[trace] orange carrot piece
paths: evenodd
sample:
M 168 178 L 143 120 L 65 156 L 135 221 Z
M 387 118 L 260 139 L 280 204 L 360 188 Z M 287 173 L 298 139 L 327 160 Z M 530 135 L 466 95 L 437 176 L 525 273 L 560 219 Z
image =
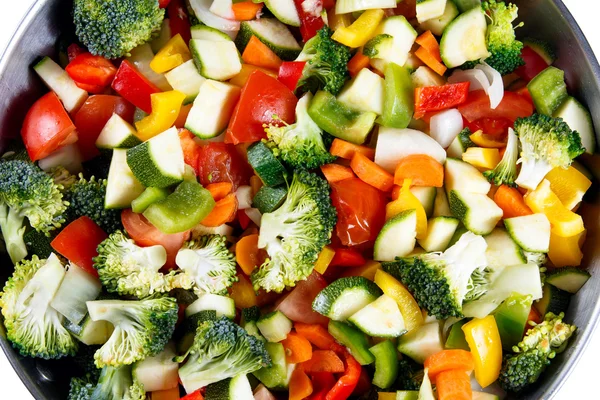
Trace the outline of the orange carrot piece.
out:
M 225 197 L 232 192 L 233 188 L 232 183 L 228 182 L 218 182 L 209 184 L 205 187 L 211 194 L 212 198 L 217 202 Z
M 437 376 L 436 385 L 438 397 L 438 400 L 468 400 L 472 399 L 472 390 L 468 374 L 463 370 L 456 369 L 442 372 Z
M 253 65 L 243 63 L 240 72 L 229 80 L 229 83 L 239 87 L 243 87 L 247 82 L 252 72 L 258 70 L 274 78 L 277 78 L 277 72 L 270 69 L 260 67 Z
M 238 202 L 237 198 L 234 193 L 231 193 L 222 199 L 216 202 L 215 206 L 208 216 L 207 216 L 202 220 L 201 224 L 208 227 L 216 227 L 221 225 L 225 223 L 233 221 L 236 215 L 237 210 L 238 206 Z
M 370 58 L 366 56 L 360 50 L 348 61 L 348 70 L 351 77 L 356 76 L 363 68 L 367 68 L 370 64 Z
M 180 129 L 184 128 L 187 118 L 192 107 L 193 103 L 189 103 L 191 104 L 183 105 L 181 107 L 178 116 L 175 122 L 174 121 L 174 126 L 179 129 Z
M 340 373 L 345 371 L 344 364 L 340 358 L 331 350 L 315 350 L 312 355 L 312 358 L 302 363 L 302 366 L 307 373 L 316 373 L 321 372 Z
M 251 234 L 243 237 L 237 242 L 235 247 L 236 259 L 242 270 L 248 276 L 259 266 L 264 262 L 264 255 L 258 247 L 258 234 Z
M 330 153 L 334 156 L 350 160 L 351 160 L 356 152 L 360 153 L 367 157 L 368 159 L 373 160 L 375 155 L 375 149 L 370 148 L 365 146 L 359 145 L 337 138 L 333 140 L 330 149 Z
M 431 380 L 435 381 L 437 376 L 444 371 L 459 369 L 465 371 L 472 371 L 474 368 L 474 362 L 472 354 L 468 351 L 460 349 L 453 349 L 451 350 L 444 350 L 430 356 L 425 360 L 424 367 L 428 369 L 428 374 Z
M 245 1 L 241 2 L 232 4 L 232 8 L 236 21 L 245 21 L 252 20 L 256 18 L 258 13 L 263 7 L 263 3 L 255 3 L 252 1 Z
M 497 190 L 493 198 L 495 202 L 503 211 L 503 218 L 510 218 L 520 216 L 524 216 L 533 214 L 530 208 L 524 203 L 523 196 L 517 189 L 502 184 Z
M 312 383 L 310 379 L 306 374 L 302 367 L 303 366 L 297 366 L 292 373 L 289 384 L 289 400 L 302 400 L 311 395 L 313 391 Z
M 258 298 L 249 277 L 242 272 L 238 272 L 236 275 L 238 279 L 228 290 L 230 298 L 233 299 L 236 307 L 241 309 L 256 306 L 258 305 Z
M 403 186 L 394 185 L 393 189 L 391 194 L 392 200 L 397 200 L 400 194 L 402 187 Z
M 279 69 L 283 61 L 265 44 L 259 40 L 256 36 L 252 36 L 249 41 L 242 55 L 242 59 L 244 63 L 271 69 Z
M 424 63 L 440 76 L 443 76 L 447 69 L 447 67 L 438 60 L 436 58 L 436 54 L 429 51 L 424 47 L 420 47 L 414 54 Z
M 444 179 L 444 170 L 442 165 L 430 156 L 423 154 L 413 154 L 400 160 L 395 170 L 394 183 L 401 186 L 405 179 L 411 179 L 413 185 L 417 186 L 438 187 L 442 187 Z
M 327 164 L 320 167 L 321 170 L 326 179 L 329 183 L 333 183 L 341 181 L 347 179 L 352 178 L 355 176 L 351 169 L 351 168 L 342 165 L 336 164 Z
M 426 50 L 431 53 L 434 58 L 439 62 L 442 62 L 441 58 L 439 45 L 436 39 L 432 33 L 428 30 L 417 37 L 418 38 L 414 41 Z
M 250 184 L 252 191 L 252 196 L 253 198 L 263 185 L 262 181 L 261 180 L 258 176 L 254 175 L 250 178 Z
M 286 357 L 286 361 L 291 364 L 296 364 L 304 362 L 309 360 L 313 357 L 313 352 L 311 343 L 304 337 L 293 331 L 288 333 L 287 337 L 281 342 L 285 350 Z
M 339 345 L 325 327 L 318 324 L 308 324 L 299 322 L 295 322 L 294 327 L 297 333 L 307 339 L 313 345 L 322 350 L 330 350 L 343 349 L 343 346 Z
M 353 157 L 351 161 L 351 168 L 358 177 L 366 183 L 384 192 L 387 192 L 391 190 L 394 183 L 394 177 L 389 173 L 362 154 L 357 152 Z
M 525 334 L 532 326 L 530 322 L 532 322 L 536 324 L 540 324 L 541 323 L 543 319 L 541 315 L 536 308 L 532 306 L 529 313 L 526 325 L 525 326 Z
M 178 400 L 180 399 L 179 394 L 179 387 L 163 390 L 158 390 L 151 392 L 151 396 L 150 399 L 153 400 Z

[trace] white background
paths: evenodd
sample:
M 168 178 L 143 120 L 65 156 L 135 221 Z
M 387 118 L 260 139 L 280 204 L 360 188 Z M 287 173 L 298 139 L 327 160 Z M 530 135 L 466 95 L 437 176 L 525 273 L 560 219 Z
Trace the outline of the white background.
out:
M 600 353 L 600 329 L 595 332 L 592 342 L 576 368 L 555 399 L 562 400 L 589 398 L 592 393 L 598 393 L 597 388 L 598 371 L 597 364 Z M 581 0 L 563 0 L 580 25 L 598 56 L 600 57 L 600 27 L 597 20 L 597 13 L 591 12 L 589 1 Z M 32 0 L 22 0 L 14 1 L 2 0 L 2 10 L 0 17 L 0 51 L 4 48 L 23 15 L 34 1 Z M 24 400 L 32 399 L 32 397 L 23 385 L 8 362 L 4 354 L 0 351 L 0 366 L 1 398 Z

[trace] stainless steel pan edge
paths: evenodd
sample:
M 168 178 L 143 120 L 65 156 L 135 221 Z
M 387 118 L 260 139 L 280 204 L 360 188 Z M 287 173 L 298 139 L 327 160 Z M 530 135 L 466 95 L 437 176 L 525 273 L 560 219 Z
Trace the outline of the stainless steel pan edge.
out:
M 29 67 L 39 55 L 55 55 L 55 44 L 60 31 L 69 27 L 70 1 L 54 0 L 37 0 L 24 17 L 0 59 L 0 150 L 9 138 L 18 136 L 20 126 L 29 106 L 46 90 Z M 600 127 L 600 67 L 583 33 L 561 0 L 513 0 L 520 8 L 520 18 L 526 22 L 523 34 L 544 39 L 556 45 L 559 58 L 557 65 L 565 70 L 570 93 L 580 99 L 590 108 L 596 127 Z M 517 397 L 524 399 L 550 399 L 556 394 L 575 367 L 591 338 L 600 318 L 600 246 L 595 245 L 599 242 L 600 228 L 600 199 L 598 187 L 594 187 L 582 209 L 589 237 L 586 242 L 584 263 L 592 273 L 592 278 L 573 299 L 566 319 L 580 327 L 567 351 L 560 355 L 539 381 L 535 390 Z M 36 399 L 65 400 L 68 387 L 68 378 L 75 369 L 68 360 L 48 361 L 20 357 L 6 340 L 2 324 L 0 324 L 0 345 L 22 381 Z M 600 179 L 600 156 L 586 157 L 585 161 L 596 177 Z M 11 272 L 9 260 L 3 258 L 0 262 L 0 286 Z

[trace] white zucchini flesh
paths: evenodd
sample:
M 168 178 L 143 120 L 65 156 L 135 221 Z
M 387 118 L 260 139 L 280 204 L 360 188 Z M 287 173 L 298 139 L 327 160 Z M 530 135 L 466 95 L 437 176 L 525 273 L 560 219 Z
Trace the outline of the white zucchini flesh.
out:
M 115 113 L 114 113 L 105 125 L 96 141 L 96 147 L 107 149 L 122 148 L 130 148 L 142 142 L 136 137 L 136 131 L 134 127 L 123 119 L 122 117 Z
M 102 288 L 100 281 L 76 265 L 71 264 L 69 267 L 59 288 L 51 303 L 52 307 L 63 315 L 74 324 L 78 324 L 83 320 L 87 313 L 86 302 L 96 299 L 100 293 Z
M 439 322 L 434 322 L 425 324 L 414 330 L 402 336 L 398 340 L 398 350 L 399 352 L 408 356 L 417 362 L 422 363 L 431 355 L 444 350 L 440 324 Z
M 446 8 L 446 0 L 423 0 L 416 3 L 416 16 L 419 23 L 422 23 L 428 20 L 441 17 L 443 15 Z
M 114 149 L 107 180 L 107 185 L 105 199 L 105 208 L 125 208 L 130 207 L 132 201 L 138 197 L 145 189 L 134 175 L 127 163 L 127 158 L 126 154 L 127 150 L 123 149 Z
M 351 13 L 357 11 L 361 11 L 370 9 L 389 8 L 395 8 L 397 1 L 395 0 L 337 0 L 335 7 L 335 14 L 342 14 Z
M 445 163 L 444 168 L 445 188 L 448 193 L 453 190 L 464 192 L 486 194 L 490 191 L 491 185 L 479 170 L 470 164 L 458 159 L 448 158 Z
M 414 250 L 416 241 L 417 215 L 416 210 L 407 210 L 387 221 L 379 233 L 374 244 L 374 259 L 378 261 L 394 261 L 396 257 L 403 257 L 408 255 Z
M 446 250 L 459 224 L 459 220 L 452 217 L 438 217 L 429 219 L 427 226 L 427 234 L 425 238 L 418 240 L 419 245 L 427 252 L 442 252 Z
M 449 24 L 444 31 L 440 43 L 440 51 L 442 60 L 448 68 L 455 68 L 467 62 L 486 58 L 489 54 L 486 43 L 487 20 L 484 12 L 480 7 L 476 7 L 460 15 Z
M 184 104 L 188 104 L 194 100 L 198 94 L 202 85 L 206 80 L 198 71 L 193 60 L 189 60 L 165 74 L 166 79 L 173 88 L 173 89 L 181 92 L 186 95 L 184 102 Z
M 34 66 L 34 69 L 47 86 L 56 94 L 63 104 L 68 113 L 75 111 L 81 107 L 88 97 L 88 92 L 78 87 L 68 73 L 49 57 L 44 57 L 39 63 Z
M 591 116 L 587 108 L 574 98 L 569 96 L 558 109 L 555 116 L 563 119 L 573 131 L 577 131 L 579 133 L 582 143 L 586 150 L 586 153 L 593 154 L 596 149 L 596 136 L 594 127 Z
M 72 174 L 77 174 L 83 171 L 82 162 L 82 157 L 79 148 L 76 143 L 63 146 L 38 162 L 39 167 L 44 171 L 48 172 L 54 168 L 60 166 L 68 170 Z
M 349 81 L 338 95 L 337 100 L 352 109 L 363 112 L 373 112 L 381 116 L 383 109 L 384 87 L 384 80 L 380 76 L 364 67 L 350 82 Z
M 206 80 L 201 86 L 184 126 L 201 139 L 207 139 L 216 137 L 225 130 L 240 96 L 241 90 L 239 87 L 226 83 L 210 80 Z
M 288 25 L 298 27 L 302 24 L 301 23 L 299 15 L 295 5 L 294 0 L 263 0 L 266 6 L 273 14 L 278 20 Z
M 174 388 L 178 386 L 178 374 L 179 364 L 172 359 L 176 356 L 175 347 L 173 343 L 168 343 L 164 350 L 152 357 L 147 357 L 141 361 L 134 364 L 132 371 L 134 378 L 142 384 L 147 392 L 152 392 L 160 390 L 165 390 Z
M 374 301 L 352 315 L 348 320 L 355 325 L 362 331 L 371 336 L 378 337 L 400 337 L 406 330 L 404 320 L 397 303 L 394 299 L 384 294 Z
M 428 155 L 443 165 L 446 160 L 446 152 L 435 139 L 420 131 L 412 129 L 398 129 L 380 126 L 375 155 L 375 163 L 387 171 L 393 174 L 398 163 L 401 159 L 414 154 L 423 154 Z
M 235 20 L 235 15 L 232 8 L 232 0 L 216 0 L 218 1 L 213 1 L 211 7 L 210 5 L 209 11 L 218 16 L 227 19 L 231 20 Z
M 190 49 L 193 55 L 195 64 L 200 74 L 205 78 L 223 81 L 231 78 L 238 74 L 241 70 L 241 65 L 240 56 L 234 42 L 193 39 L 190 42 Z
M 191 27 L 191 39 L 198 39 L 216 41 L 232 41 L 232 38 L 227 34 L 219 30 L 206 25 L 200 24 Z
M 508 233 L 518 245 L 526 251 L 547 253 L 549 249 L 551 230 L 551 226 L 549 221 L 545 214 L 539 213 L 530 215 L 505 219 L 504 223 Z
M 399 15 L 386 18 L 377 30 L 375 34 L 387 34 L 393 36 L 393 50 L 390 55 L 389 59 L 384 59 L 382 63 L 376 61 L 380 61 L 380 59 L 375 58 L 371 60 L 374 67 L 383 72 L 388 62 L 393 62 L 401 66 L 405 65 L 409 56 L 410 51 L 417 37 L 417 33 L 404 16 Z
M 235 305 L 234 300 L 228 297 L 214 294 L 204 294 L 186 308 L 185 313 L 187 317 L 188 317 L 204 310 L 215 310 L 218 316 L 226 316 L 229 318 L 235 318 Z M 177 256 L 178 259 L 183 252 L 180 251 Z

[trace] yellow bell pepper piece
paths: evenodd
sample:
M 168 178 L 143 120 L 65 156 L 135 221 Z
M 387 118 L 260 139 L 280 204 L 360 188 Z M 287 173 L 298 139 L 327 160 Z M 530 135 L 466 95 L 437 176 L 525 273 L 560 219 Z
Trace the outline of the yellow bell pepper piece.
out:
M 474 319 L 462 326 L 463 331 L 471 352 L 473 356 L 475 369 L 475 377 L 480 386 L 484 388 L 496 381 L 499 376 L 502 362 L 502 345 L 500 336 L 495 319 L 492 315 L 489 315 L 482 319 Z
M 471 141 L 475 143 L 477 146 L 487 148 L 502 148 L 506 147 L 507 143 L 506 141 L 497 141 L 491 136 L 484 134 L 482 130 L 479 130 L 474 133 L 470 135 Z
M 397 199 L 391 202 L 386 205 L 386 221 L 394 217 L 404 211 L 413 209 L 416 210 L 417 216 L 417 239 L 424 239 L 427 235 L 427 217 L 423 206 L 416 196 L 410 191 L 412 180 L 410 179 L 405 179 Z
M 320 273 L 320 274 L 324 274 L 335 255 L 335 251 L 329 246 L 325 246 L 319 255 L 317 260 L 314 265 L 314 270 Z
M 353 21 L 351 13 L 343 14 L 336 14 L 335 7 L 327 11 L 327 23 L 330 29 L 334 31 L 342 27 L 347 27 L 351 25 Z
M 550 182 L 544 179 L 534 191 L 530 191 L 524 195 L 524 201 L 534 213 L 544 213 L 550 222 L 552 227 L 552 233 L 562 237 L 568 237 L 577 235 L 585 230 L 582 217 L 566 208 L 562 203 L 559 198 L 551 189 Z
M 380 392 L 376 394 L 378 395 L 378 400 L 396 400 L 397 396 L 396 392 Z
M 397 302 L 405 323 L 405 327 L 409 332 L 419 327 L 423 324 L 423 316 L 421 310 L 413 296 L 410 293 L 400 282 L 391 275 L 380 269 L 378 269 L 375 274 L 374 281 L 385 294 L 391 297 Z
M 548 256 L 550 260 L 555 267 L 576 266 L 580 266 L 583 255 L 581 248 L 585 240 L 586 234 L 586 229 L 584 231 L 576 235 L 568 237 L 561 237 L 551 232 Z
M 384 16 L 384 11 L 381 9 L 371 9 L 366 11 L 348 27 L 340 27 L 336 29 L 332 36 L 333 39 L 351 48 L 356 48 L 365 44 L 374 34 L 379 24 Z
M 234 300 L 235 306 L 242 309 L 251 307 L 257 305 L 257 299 L 256 294 L 250 281 L 248 277 L 241 273 L 237 273 L 238 281 L 233 284 L 229 290 L 230 297 Z
M 469 147 L 462 155 L 462 160 L 478 168 L 489 169 L 494 169 L 501 159 L 500 154 L 498 148 Z
M 182 104 L 186 97 L 183 93 L 174 90 L 172 91 L 155 93 L 151 95 L 151 99 L 152 113 L 141 120 L 135 123 L 137 131 L 136 135 L 140 140 L 145 141 L 168 129 L 173 126 L 179 114 Z
M 243 87 L 246 83 L 251 73 L 258 70 L 276 79 L 278 74 L 271 70 L 264 68 L 255 66 L 248 64 L 242 64 L 241 69 L 239 73 L 229 80 L 229 83 L 239 87 Z
M 157 73 L 164 73 L 173 69 L 191 59 L 191 54 L 188 47 L 179 33 L 171 38 L 159 52 L 153 58 L 149 65 L 152 70 Z
M 550 183 L 550 188 L 558 197 L 567 209 L 572 210 L 581 202 L 584 195 L 591 186 L 592 182 L 583 174 L 571 165 L 568 169 L 558 168 L 553 168 L 545 177 Z
M 373 281 L 376 273 L 381 267 L 381 263 L 373 260 L 369 260 L 362 266 L 350 268 L 345 268 L 341 276 L 342 277 L 360 276 L 368 279 Z

